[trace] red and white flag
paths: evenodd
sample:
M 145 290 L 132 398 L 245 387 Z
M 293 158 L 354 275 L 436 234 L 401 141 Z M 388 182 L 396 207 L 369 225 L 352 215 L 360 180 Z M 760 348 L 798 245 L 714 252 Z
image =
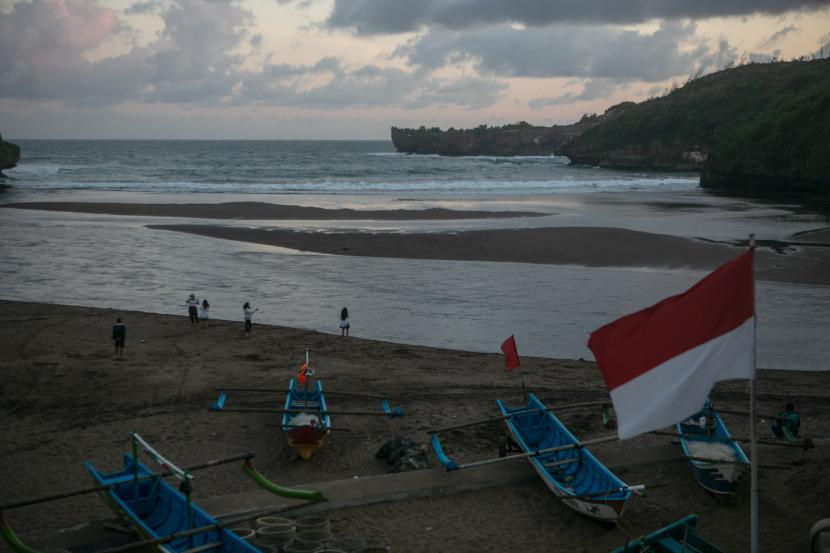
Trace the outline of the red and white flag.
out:
M 722 380 L 755 378 L 755 352 L 753 270 L 753 249 L 721 266 L 684 293 L 667 298 L 648 308 L 623 317 L 593 332 L 588 343 L 608 388 L 617 415 L 620 440 L 630 438 L 640 433 L 669 426 L 699 411 L 715 383 Z
M 508 372 L 512 372 L 512 370 L 520 366 L 519 358 L 515 341 L 514 336 L 512 335 L 501 344 L 501 349 L 505 357 L 505 366 Z

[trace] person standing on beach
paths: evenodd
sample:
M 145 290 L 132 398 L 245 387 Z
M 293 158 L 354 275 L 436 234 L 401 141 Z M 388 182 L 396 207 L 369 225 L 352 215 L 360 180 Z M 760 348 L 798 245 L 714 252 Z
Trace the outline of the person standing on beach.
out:
M 199 315 L 198 317 L 199 302 L 197 298 L 196 300 L 195 294 L 191 293 L 186 302 L 188 309 L 189 317 L 191 325 L 199 324 Z
M 208 301 L 205 297 L 202 302 L 201 306 L 201 310 L 199 314 L 199 318 L 205 322 L 205 326 L 207 326 L 209 322 L 209 310 L 210 306 Z
M 345 337 L 349 336 L 350 323 L 348 309 L 344 306 L 341 311 L 340 317 L 340 321 L 341 337 Z
M 112 329 L 113 340 L 115 345 L 115 359 L 123 359 L 124 348 L 126 337 L 126 328 L 122 321 L 123 320 L 119 317 Z
M 247 301 L 243 306 L 244 319 L 245 323 L 245 327 L 244 328 L 245 332 L 250 332 L 252 325 L 252 315 L 257 310 L 252 310 L 250 305 Z

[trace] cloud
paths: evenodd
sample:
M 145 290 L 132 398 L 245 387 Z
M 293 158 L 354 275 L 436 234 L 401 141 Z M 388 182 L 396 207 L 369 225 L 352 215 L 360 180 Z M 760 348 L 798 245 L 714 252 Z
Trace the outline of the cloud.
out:
M 764 40 L 758 44 L 758 48 L 764 49 L 769 48 L 773 46 L 779 42 L 785 37 L 789 34 L 794 32 L 798 32 L 800 30 L 798 28 L 791 24 L 787 26 L 780 29 Z
M 394 56 L 405 58 L 412 65 L 429 72 L 448 65 L 472 63 L 479 74 L 513 78 L 523 77 L 536 78 L 569 77 L 655 82 L 680 75 L 687 75 L 703 65 L 708 68 L 717 52 L 695 37 L 695 24 L 664 21 L 656 31 L 648 33 L 605 26 L 556 26 L 544 29 L 534 28 L 518 29 L 504 25 L 476 30 L 460 31 L 433 29 L 413 39 L 395 50 Z
M 536 110 L 540 110 L 549 105 L 558 105 L 567 104 L 580 101 L 588 101 L 606 97 L 612 94 L 616 88 L 616 84 L 609 80 L 605 79 L 593 79 L 585 82 L 582 91 L 578 93 L 568 92 L 560 96 L 539 98 L 531 100 L 528 104 L 531 109 Z
M 751 52 L 746 54 L 746 58 L 749 63 L 769 63 L 773 61 L 777 60 L 781 52 L 779 48 L 770 53 L 753 53 Z
M 369 64 L 350 69 L 345 67 L 339 58 L 325 57 L 313 64 L 304 65 L 276 64 L 266 65 L 261 71 L 251 72 L 245 77 L 234 101 L 238 104 L 249 103 L 258 105 L 285 106 L 320 109 L 333 109 L 351 107 L 366 108 L 388 106 L 400 106 L 411 109 L 440 105 L 454 105 L 472 109 L 488 107 L 499 100 L 508 85 L 492 79 L 475 78 L 447 79 L 425 78 L 417 72 Z
M 500 0 L 336 0 L 325 22 L 326 26 L 333 29 L 351 29 L 360 34 L 384 34 L 410 32 L 426 27 L 439 26 L 455 30 L 507 23 L 519 23 L 529 27 L 534 27 L 571 23 L 592 23 L 627 24 L 644 22 L 655 19 L 707 18 L 729 16 L 744 16 L 758 13 L 777 14 L 800 10 L 812 10 L 828 6 L 826 0 L 735 0 L 727 2 L 720 0 L 701 0 L 693 2 L 685 0 L 632 0 L 628 1 L 606 0 L 530 0 L 507 2 Z
M 176 102 L 195 102 L 227 96 L 240 78 L 240 56 L 230 53 L 244 41 L 253 18 L 249 12 L 232 2 L 205 2 L 197 0 L 177 0 L 166 5 L 161 14 L 165 26 L 158 38 L 147 46 L 135 46 L 125 54 L 90 62 L 85 54 L 130 31 L 114 10 L 100 6 L 97 0 L 40 0 L 15 4 L 14 10 L 0 19 L 0 49 L 4 54 L 0 60 L 0 96 L 41 100 L 62 100 L 90 105 L 116 103 L 132 100 Z M 152 1 L 134 3 L 129 10 L 154 10 L 159 5 Z
M 114 98 L 128 98 L 137 94 L 146 73 L 133 55 L 120 56 L 98 64 L 89 63 L 82 55 L 124 31 L 115 12 L 111 9 L 98 6 L 95 0 L 44 0 L 36 2 L 15 4 L 14 10 L 0 18 L 0 81 L 0 96 L 39 99 L 60 99 L 78 97 L 110 101 Z M 124 65 L 135 65 L 134 71 L 123 71 Z
M 139 1 L 135 2 L 126 8 L 123 12 L 127 15 L 141 15 L 154 14 L 159 12 L 163 9 L 160 0 L 147 0 L 145 1 Z
M 239 80 L 242 57 L 231 52 L 243 43 L 248 33 L 248 28 L 253 22 L 253 15 L 247 10 L 231 2 L 204 2 L 200 0 L 179 0 L 164 12 L 163 17 L 165 26 L 159 41 L 151 47 L 156 50 L 151 59 L 156 71 L 152 80 L 153 90 L 146 98 L 154 101 L 181 102 L 217 99 L 230 94 L 233 87 Z

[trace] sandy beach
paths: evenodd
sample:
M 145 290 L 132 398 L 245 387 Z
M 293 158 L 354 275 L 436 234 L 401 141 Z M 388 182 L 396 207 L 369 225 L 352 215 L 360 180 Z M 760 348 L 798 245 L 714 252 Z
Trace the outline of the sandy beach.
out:
M 210 326 L 192 327 L 185 317 L 112 310 L 0 301 L 0 370 L 3 376 L 0 398 L 0 495 L 4 503 L 88 486 L 82 462 L 88 458 L 104 469 L 114 469 L 129 446 L 128 433 L 136 429 L 170 458 L 184 465 L 254 449 L 259 470 L 282 484 L 310 483 L 386 473 L 386 466 L 373 455 L 382 443 L 397 434 L 425 443 L 428 428 L 494 416 L 497 397 L 512 405 L 521 402 L 521 381 L 504 370 L 501 356 L 412 346 L 361 339 L 359 327 L 346 340 L 337 335 L 255 324 L 250 336 L 243 335 L 241 322 L 212 321 Z M 525 485 L 343 509 L 327 513 L 336 529 L 393 546 L 395 552 L 446 551 L 608 551 L 625 543 L 625 534 L 582 518 L 560 504 L 538 480 Z M 398 399 L 408 414 L 398 422 L 371 417 L 335 419 L 335 426 L 349 431 L 333 432 L 316 456 L 304 463 L 289 449 L 270 414 L 208 413 L 217 387 L 282 387 L 295 373 L 306 347 L 327 390 L 380 393 Z M 743 480 L 734 499 L 721 503 L 697 486 L 688 467 L 678 462 L 619 471 L 626 483 L 665 484 L 633 502 L 620 527 L 637 537 L 690 513 L 698 513 L 700 533 L 729 552 L 748 549 L 749 481 Z M 759 471 L 762 551 L 804 552 L 810 525 L 825 515 L 830 487 L 830 447 L 807 450 L 761 446 L 762 463 L 782 468 Z M 797 402 L 804 436 L 824 435 L 830 418 L 829 373 L 764 370 L 759 373 L 759 410 L 777 412 L 786 401 Z M 550 406 L 607 398 L 597 369 L 589 361 L 522 358 L 526 386 Z M 94 495 L 7 512 L 7 520 L 23 538 L 46 535 L 80 523 L 112 518 L 101 499 Z M 465 461 L 495 456 L 506 430 L 500 423 L 447 434 L 445 441 L 451 455 Z M 208 470 L 195 483 L 195 497 L 203 498 L 256 489 L 238 468 L 230 466 Z M 564 412 L 561 418 L 582 440 L 607 435 L 596 409 Z M 746 382 L 719 384 L 712 395 L 722 408 L 747 409 Z M 127 326 L 126 360 L 114 361 L 110 335 L 115 316 L 122 316 Z M 230 395 L 229 404 L 275 406 L 281 397 Z M 330 399 L 331 408 L 363 409 L 371 406 L 359 399 Z M 747 434 L 746 418 L 726 416 L 734 434 Z M 610 444 L 593 449 L 600 460 L 620 446 Z M 635 439 L 643 443 L 666 444 L 670 439 L 649 435 Z M 771 435 L 767 425 L 760 425 L 764 436 Z
M 148 225 L 148 228 L 191 233 L 203 236 L 263 244 L 313 252 L 340 255 L 418 259 L 536 263 L 541 264 L 569 264 L 593 267 L 648 267 L 710 269 L 738 255 L 739 247 L 673 236 L 642 232 L 618 228 L 578 227 L 469 231 L 449 233 L 377 233 L 351 232 L 329 233 L 203 225 Z M 819 245 L 795 247 L 787 243 L 774 243 L 759 248 L 756 263 L 758 279 L 811 284 L 830 285 L 830 247 Z

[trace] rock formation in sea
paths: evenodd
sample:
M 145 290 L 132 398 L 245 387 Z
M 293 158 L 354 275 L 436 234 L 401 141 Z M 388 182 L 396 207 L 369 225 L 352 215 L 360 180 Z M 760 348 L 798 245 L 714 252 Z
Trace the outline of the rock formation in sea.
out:
M 443 131 L 439 128 L 404 129 L 395 127 L 391 127 L 391 135 L 394 146 L 400 152 L 419 154 L 436 154 L 449 156 L 478 155 L 506 156 L 521 155 L 561 155 L 563 145 L 587 129 L 596 125 L 608 115 L 585 116 L 576 124 L 546 127 L 532 125 L 524 121 L 499 127 L 490 127 L 482 125 L 473 129 L 450 129 Z
M 20 158 L 20 148 L 18 145 L 4 141 L 1 134 L 0 137 L 0 176 L 2 176 L 2 170 L 15 167 Z

